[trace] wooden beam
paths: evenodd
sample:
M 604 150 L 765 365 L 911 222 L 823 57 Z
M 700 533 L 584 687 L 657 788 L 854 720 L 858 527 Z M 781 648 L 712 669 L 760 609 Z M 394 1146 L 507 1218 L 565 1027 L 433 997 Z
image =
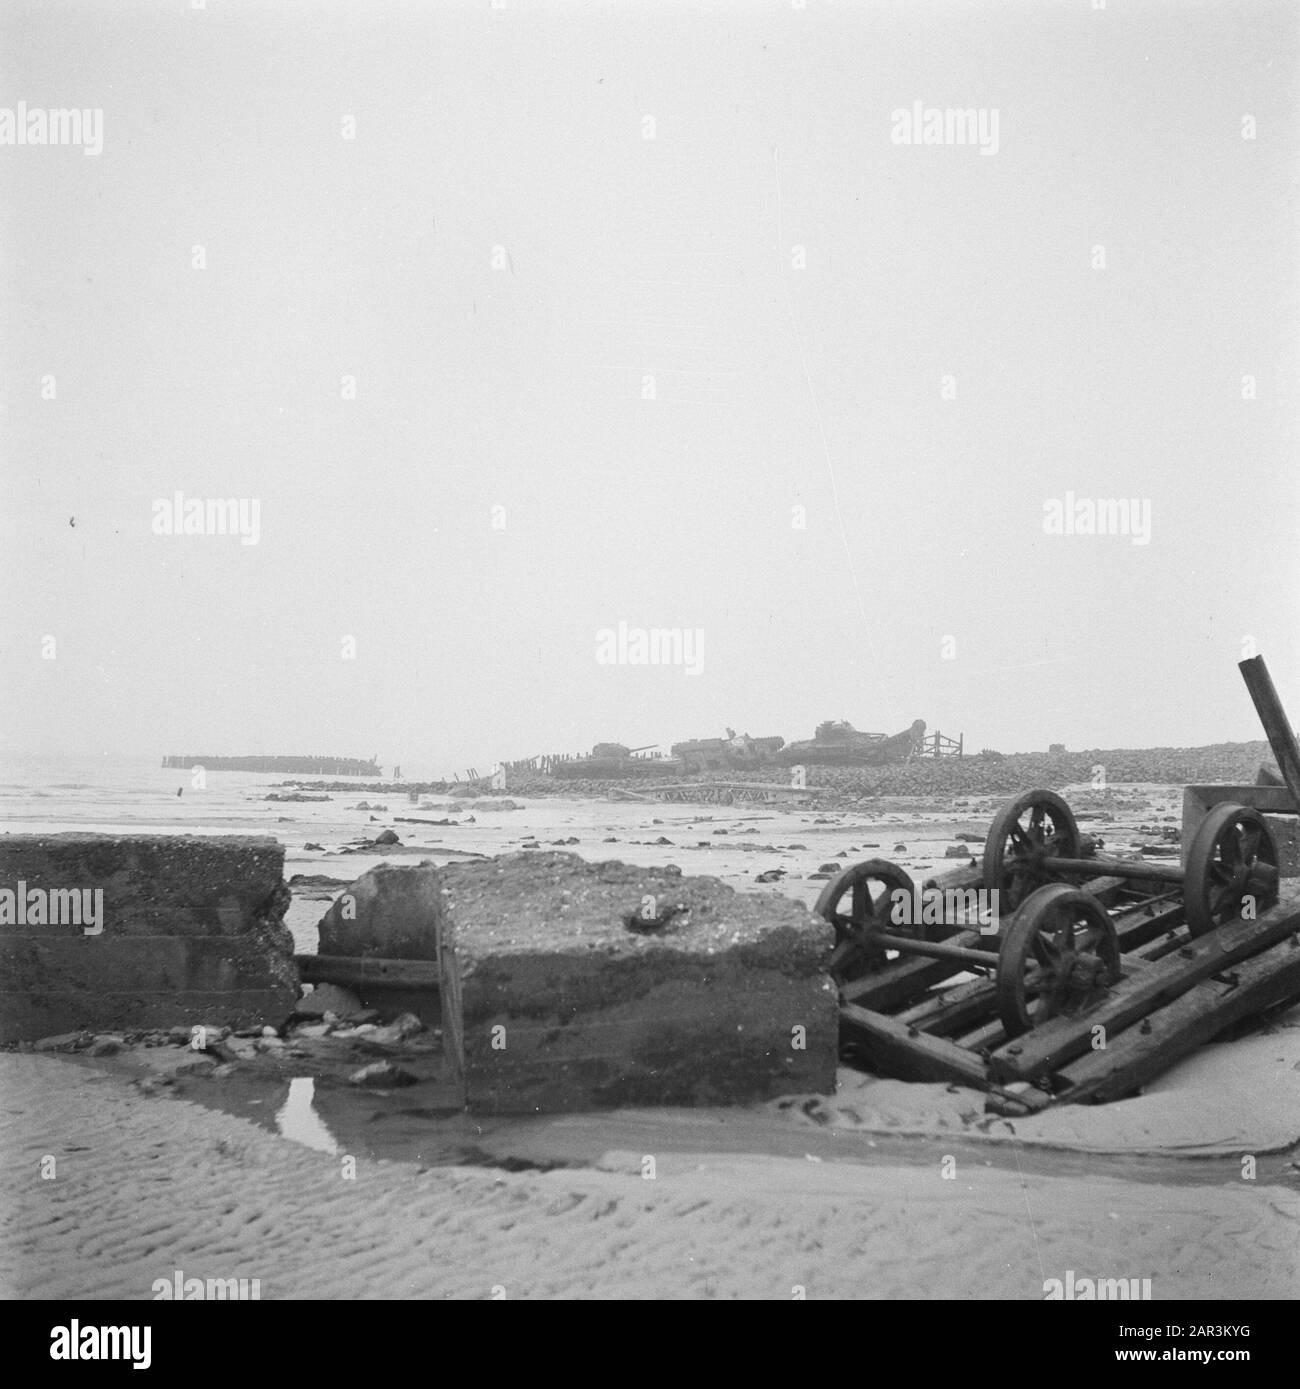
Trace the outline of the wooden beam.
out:
M 860 1044 L 868 1064 L 882 1075 L 915 1081 L 949 1081 L 985 1090 L 990 1085 L 985 1065 L 980 1058 L 948 1041 L 921 1033 L 887 1016 L 850 1004 L 842 1004 L 840 1010 L 841 1026 Z
M 904 956 L 876 972 L 841 986 L 841 997 L 844 1002 L 883 1012 L 912 1000 L 931 986 L 966 970 L 967 966 L 958 961 L 935 960 L 918 956 Z M 951 944 L 972 949 L 983 938 L 977 931 L 960 932 L 951 938 Z M 989 952 L 990 966 L 996 962 L 996 953 Z
M 390 959 L 313 955 L 302 954 L 294 956 L 303 982 L 330 983 L 346 987 L 438 988 L 440 983 L 438 962 L 432 960 Z
M 1055 1018 L 998 1048 L 991 1059 L 992 1076 L 997 1080 L 1029 1079 L 1056 1069 L 1089 1048 L 1095 1025 L 1105 1027 L 1108 1035 L 1114 1035 L 1186 992 L 1200 981 L 1237 962 L 1252 957 L 1300 931 L 1300 915 L 1293 901 L 1272 908 L 1256 921 L 1229 923 L 1182 947 L 1177 954 L 1149 968 L 1129 971 L 1098 1005 L 1081 1015 Z
M 1123 1097 L 1167 1069 L 1170 1065 L 1239 1020 L 1300 995 L 1300 946 L 1294 936 L 1290 944 L 1277 946 L 1233 968 L 1236 985 L 1206 979 L 1148 1018 L 1149 1028 L 1131 1027 L 1116 1036 L 1108 1036 L 1105 1050 L 1092 1051 L 1061 1069 L 1070 1086 L 1059 1098 L 1072 1102 L 1078 1100 L 1106 1101 Z
M 996 983 L 990 979 L 976 979 L 947 989 L 902 1012 L 891 1015 L 899 1022 L 935 1036 L 951 1036 L 987 1016 L 996 1007 Z
M 1114 920 L 1121 950 L 1127 952 L 1133 952 L 1165 936 L 1184 923 L 1184 906 L 1181 902 L 1147 916 L 1135 914 Z M 1172 948 L 1177 948 L 1176 943 L 1171 943 Z M 1147 958 L 1151 957 L 1145 952 Z
M 1300 810 L 1300 747 L 1262 656 L 1257 656 L 1239 662 L 1239 668 L 1277 762 L 1282 779 L 1290 794 L 1294 806 Z

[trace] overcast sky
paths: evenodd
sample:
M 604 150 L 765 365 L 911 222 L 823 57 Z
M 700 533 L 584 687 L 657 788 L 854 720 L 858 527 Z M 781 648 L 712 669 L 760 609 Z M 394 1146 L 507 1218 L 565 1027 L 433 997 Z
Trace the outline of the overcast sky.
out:
M 824 717 L 892 733 L 914 720 L 1002 751 L 1213 742 L 1262 736 L 1235 664 L 1257 648 L 1300 723 L 1298 437 L 1297 8 L 1285 3 L 850 3 L 384 4 L 11 4 L 4 9 L 0 107 L 102 110 L 102 148 L 0 143 L 4 743 L 8 750 L 371 755 L 417 774 L 617 740 L 634 745 L 739 731 L 804 739 Z M 597 633 L 622 624 L 703 634 L 694 664 L 601 664 Z M 258 535 L 159 534 L 155 501 L 256 501 Z M 1049 534 L 1051 504 L 1129 498 L 1150 534 Z M 982 115 L 980 142 L 903 143 L 917 105 Z

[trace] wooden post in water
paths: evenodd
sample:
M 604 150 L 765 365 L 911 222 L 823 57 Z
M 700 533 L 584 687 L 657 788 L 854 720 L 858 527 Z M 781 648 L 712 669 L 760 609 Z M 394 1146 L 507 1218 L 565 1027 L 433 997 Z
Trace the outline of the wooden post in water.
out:
M 1296 811 L 1300 812 L 1300 748 L 1262 656 L 1257 656 L 1239 662 L 1239 667 L 1279 767 L 1283 780 L 1291 795 Z

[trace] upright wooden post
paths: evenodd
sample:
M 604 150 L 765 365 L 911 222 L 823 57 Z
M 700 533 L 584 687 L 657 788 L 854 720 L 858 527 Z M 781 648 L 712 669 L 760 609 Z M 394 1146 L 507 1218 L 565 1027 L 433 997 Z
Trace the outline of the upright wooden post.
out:
M 1239 662 L 1239 667 L 1279 767 L 1283 780 L 1289 791 L 1297 811 L 1300 811 L 1300 748 L 1262 656 L 1257 656 Z

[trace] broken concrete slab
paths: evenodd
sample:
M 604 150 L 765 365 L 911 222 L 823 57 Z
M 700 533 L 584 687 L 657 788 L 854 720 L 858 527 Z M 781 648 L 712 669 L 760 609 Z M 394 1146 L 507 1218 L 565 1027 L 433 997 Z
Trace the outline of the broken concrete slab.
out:
M 438 912 L 439 871 L 429 863 L 409 867 L 381 864 L 363 874 L 337 897 L 319 923 L 319 954 L 327 956 L 404 959 L 436 959 L 435 919 Z
M 572 853 L 517 853 L 436 870 L 439 890 L 433 933 L 443 932 L 450 974 L 442 989 L 459 999 L 466 1099 L 479 1112 L 539 1112 L 630 1105 L 737 1103 L 804 1091 L 834 1092 L 838 1044 L 837 994 L 825 968 L 833 942 L 833 928 L 791 899 L 738 893 L 715 878 L 691 877 L 616 862 L 588 863 Z M 659 930 L 632 929 L 628 923 L 663 920 Z
M 235 1024 L 280 1019 L 290 1011 L 298 990 L 292 938 L 281 922 L 291 894 L 283 881 L 284 847 L 269 837 L 68 834 L 0 836 L 0 1042 L 37 1037 L 68 1028 L 108 1031 L 194 1025 L 217 1016 Z

